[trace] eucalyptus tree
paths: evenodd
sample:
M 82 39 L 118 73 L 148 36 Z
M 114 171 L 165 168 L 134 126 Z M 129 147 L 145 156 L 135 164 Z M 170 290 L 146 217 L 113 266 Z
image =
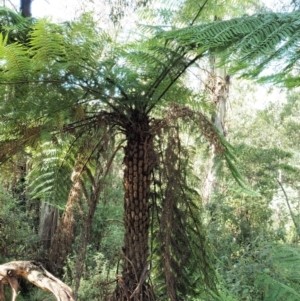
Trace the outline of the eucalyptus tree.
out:
M 187 70 L 210 51 L 223 55 L 223 59 L 232 58 L 239 62 L 234 70 L 247 67 L 246 63 L 258 59 L 260 63 L 250 70 L 254 76 L 263 69 L 265 64 L 276 58 L 293 51 L 293 60 L 298 54 L 296 46 L 299 38 L 299 14 L 270 14 L 238 18 L 227 21 L 219 21 L 166 32 L 159 27 L 153 27 L 157 34 L 152 38 L 142 39 L 134 43 L 118 45 L 113 39 L 102 31 L 97 31 L 97 27 L 86 14 L 79 22 L 56 25 L 43 20 L 37 21 L 28 37 L 29 46 L 18 43 L 8 44 L 6 37 L 2 35 L 0 47 L 1 65 L 0 82 L 3 86 L 1 109 L 1 154 L 2 158 L 42 139 L 53 139 L 56 135 L 63 133 L 77 136 L 108 124 L 120 132 L 124 138 L 124 245 L 121 251 L 122 271 L 117 276 L 117 286 L 110 300 L 154 300 L 154 290 L 149 280 L 151 266 L 154 262 L 149 250 L 149 233 L 151 229 L 151 209 L 158 206 L 150 189 L 163 163 L 162 158 L 174 158 L 173 170 L 169 160 L 168 169 L 161 177 L 163 218 L 159 223 L 162 228 L 160 235 L 165 236 L 163 248 L 168 256 L 164 271 L 164 280 L 169 299 L 180 300 L 180 292 L 185 290 L 173 275 L 187 274 L 178 253 L 169 250 L 170 242 L 184 237 L 181 246 L 191 254 L 195 253 L 188 244 L 191 235 L 184 234 L 183 227 L 178 227 L 176 232 L 170 232 L 175 224 L 172 215 L 181 211 L 179 224 L 184 226 L 187 219 L 195 221 L 194 230 L 199 236 L 198 247 L 202 251 L 197 253 L 202 266 L 198 272 L 197 279 L 206 283 L 207 289 L 216 290 L 214 273 L 210 260 L 203 228 L 194 218 L 193 206 L 189 206 L 192 190 L 185 189 L 184 178 L 177 177 L 171 182 L 173 173 L 182 170 L 185 153 L 180 151 L 180 139 L 176 128 L 178 119 L 197 125 L 198 131 L 213 145 L 218 153 L 226 159 L 235 178 L 243 185 L 239 174 L 235 168 L 229 146 L 203 112 L 191 109 L 197 96 L 186 85 L 184 78 Z M 16 85 L 22 87 L 30 87 L 23 96 L 15 94 L 12 87 Z M 159 145 L 155 138 L 168 131 L 170 139 Z M 175 194 L 186 201 L 174 207 Z M 75 121 L 69 118 L 79 107 L 81 112 Z M 284 70 L 290 70 L 296 64 L 292 59 Z M 286 80 L 285 73 L 279 73 L 275 79 Z M 155 149 L 161 144 L 160 153 Z

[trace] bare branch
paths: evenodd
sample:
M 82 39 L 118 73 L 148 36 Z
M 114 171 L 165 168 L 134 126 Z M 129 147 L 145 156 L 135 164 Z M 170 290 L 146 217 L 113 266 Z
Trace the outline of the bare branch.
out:
M 5 301 L 4 291 L 3 288 L 3 284 L 9 284 L 13 292 L 12 301 L 15 301 L 17 297 L 18 282 L 16 277 L 19 276 L 24 278 L 38 287 L 46 291 L 50 292 L 56 297 L 57 301 L 75 301 L 71 288 L 50 273 L 43 267 L 41 263 L 34 261 L 13 261 L 8 263 L 0 265 L 0 300 Z

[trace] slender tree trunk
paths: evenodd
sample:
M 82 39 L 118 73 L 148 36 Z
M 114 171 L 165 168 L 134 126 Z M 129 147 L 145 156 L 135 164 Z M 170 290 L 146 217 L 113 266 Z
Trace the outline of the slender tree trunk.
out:
M 49 269 L 54 273 L 59 276 L 61 276 L 63 271 L 63 266 L 66 260 L 72 249 L 72 245 L 74 241 L 75 229 L 76 222 L 74 209 L 78 206 L 80 200 L 81 190 L 81 179 L 82 167 L 81 160 L 78 160 L 75 164 L 74 170 L 71 178 L 73 183 L 68 198 L 65 210 L 60 221 L 58 228 L 57 228 L 51 243 L 49 254 Z
M 125 233 L 123 253 L 123 267 L 122 274 L 118 276 L 118 286 L 113 296 L 112 300 L 142 300 L 146 301 L 154 298 L 151 286 L 147 283 L 148 273 L 148 257 L 149 253 L 148 236 L 150 220 L 149 211 L 150 178 L 155 162 L 155 155 L 152 135 L 150 132 L 150 128 L 148 116 L 137 111 L 133 111 L 131 121 L 126 128 L 126 132 L 127 144 L 125 148 L 125 154 L 124 163 L 125 167 L 124 174 L 124 217 Z
M 299 238 L 300 232 L 299 224 L 297 223 L 296 216 L 295 216 L 291 206 L 291 204 L 287 194 L 284 188 L 282 181 L 281 171 L 279 172 L 279 176 L 277 180 L 277 181 L 284 195 L 287 206 L 292 220 L 296 231 L 296 239 L 298 242 Z
M 44 202 L 41 202 L 40 213 L 39 235 L 40 241 L 44 251 L 46 254 L 51 245 L 51 241 L 54 234 L 56 230 L 58 223 L 58 221 L 59 213 L 57 208 L 48 204 Z
M 80 242 L 80 249 L 78 253 L 78 257 L 76 261 L 75 270 L 75 287 L 74 294 L 77 300 L 78 291 L 80 286 L 80 282 L 83 271 L 87 249 L 90 239 L 94 217 L 95 213 L 99 200 L 103 182 L 105 176 L 103 172 L 103 167 L 99 159 L 97 163 L 96 170 L 91 181 L 93 183 L 92 187 L 92 191 L 89 196 L 83 184 L 83 190 L 86 200 L 88 206 L 87 210 L 87 214 L 83 215 L 83 228 L 81 233 Z
M 226 75 L 225 68 L 216 68 L 216 58 L 212 55 L 210 59 L 211 70 L 210 75 L 210 79 L 208 85 L 208 89 L 211 97 L 211 101 L 214 103 L 215 109 L 212 115 L 212 121 L 221 134 L 226 135 L 226 131 L 225 122 L 227 102 L 229 90 L 229 76 Z M 211 146 L 211 153 L 209 165 L 203 189 L 203 199 L 205 204 L 208 204 L 216 184 L 217 156 L 215 152 L 214 146 Z

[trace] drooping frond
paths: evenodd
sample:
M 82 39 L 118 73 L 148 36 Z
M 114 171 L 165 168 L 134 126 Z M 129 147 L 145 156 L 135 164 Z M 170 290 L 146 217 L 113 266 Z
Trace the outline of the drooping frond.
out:
M 214 148 L 219 160 L 225 160 L 230 171 L 232 175 L 237 182 L 246 194 L 256 194 L 248 188 L 246 183 L 242 176 L 237 167 L 237 162 L 236 158 L 234 154 L 234 149 L 226 140 L 218 130 L 209 120 L 203 113 L 194 111 L 188 107 L 180 106 L 176 104 L 171 104 L 167 112 L 167 116 L 165 121 L 167 124 L 176 122 L 179 118 L 185 121 L 191 121 L 197 125 L 199 129 L 201 134 L 205 137 Z
M 196 112 L 187 107 L 179 106 L 173 103 L 168 111 L 169 116 L 167 118 L 171 121 L 177 120 L 179 118 L 186 119 L 188 118 L 196 121 L 201 133 L 209 141 L 211 145 L 214 145 L 216 153 L 222 156 L 225 152 L 224 140 L 220 139 L 220 134 L 217 129 L 208 119 L 204 114 L 200 112 Z
M 155 207 L 157 210 L 158 219 L 157 224 L 158 229 L 153 242 L 157 256 L 153 257 L 154 271 L 157 278 L 155 283 L 159 283 L 156 294 L 160 296 L 160 300 L 167 300 L 166 296 L 161 296 L 160 293 L 166 291 L 168 299 L 173 301 L 182 300 L 187 296 L 193 297 L 200 296 L 204 296 L 211 291 L 217 292 L 215 284 L 216 278 L 211 259 L 211 252 L 209 244 L 201 218 L 201 200 L 197 192 L 190 188 L 190 183 L 193 179 L 186 150 L 180 141 L 178 130 L 171 127 L 163 134 L 169 138 L 160 142 L 160 147 L 163 153 L 162 160 L 158 166 L 155 190 Z
M 300 54 L 299 50 L 300 32 L 300 12 L 294 12 L 292 13 L 268 13 L 242 17 L 224 21 L 218 21 L 171 31 L 157 35 L 164 38 L 168 41 L 172 40 L 181 47 L 187 47 L 191 52 L 204 53 L 207 51 L 212 51 L 218 54 L 223 58 L 223 62 L 228 61 L 232 62 L 231 72 L 235 72 L 242 69 L 247 68 L 247 75 L 256 76 L 260 73 L 273 62 L 277 63 L 276 70 L 277 80 L 281 80 L 286 79 L 285 73 L 292 70 L 297 64 Z

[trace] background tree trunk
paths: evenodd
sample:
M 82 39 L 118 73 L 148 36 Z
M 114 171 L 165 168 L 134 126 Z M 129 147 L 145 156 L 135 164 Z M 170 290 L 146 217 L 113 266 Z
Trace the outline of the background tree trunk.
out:
M 74 294 L 77 300 L 78 292 L 83 271 L 87 249 L 90 239 L 94 218 L 95 213 L 99 202 L 103 182 L 107 173 L 102 172 L 104 171 L 103 164 L 108 164 L 107 160 L 103 160 L 104 162 L 98 157 L 97 163 L 94 174 L 91 173 L 89 174 L 91 183 L 93 183 L 90 195 L 87 191 L 83 183 L 83 194 L 86 200 L 88 207 L 86 212 L 83 217 L 83 228 L 80 237 L 80 249 L 78 253 L 78 257 L 76 261 L 75 270 L 75 283 Z
M 65 262 L 67 257 L 71 251 L 74 240 L 76 220 L 75 217 L 74 209 L 79 206 L 80 197 L 82 188 L 81 181 L 81 174 L 83 170 L 82 164 L 79 158 L 75 164 L 73 173 L 71 177 L 73 184 L 70 191 L 65 209 L 55 233 L 51 243 L 49 254 L 49 267 L 51 271 L 57 275 L 61 276 L 63 271 L 63 266 Z
M 20 5 L 20 7 L 21 13 L 23 17 L 31 17 L 31 8 L 32 0 L 21 0 Z
M 51 241 L 54 234 L 57 228 L 59 215 L 59 212 L 57 208 L 48 204 L 49 203 L 41 202 L 40 211 L 40 216 L 39 233 L 39 237 L 43 248 L 43 252 L 47 252 L 49 249 L 51 245 Z
M 229 89 L 229 76 L 227 75 L 224 67 L 220 68 L 216 68 L 216 60 L 215 56 L 211 55 L 210 60 L 210 68 L 211 68 L 209 80 L 207 87 L 213 104 L 215 108 L 214 112 L 212 114 L 212 121 L 215 126 L 224 137 L 226 134 L 226 130 L 225 121 L 227 104 Z M 204 204 L 208 204 L 216 184 L 216 175 L 218 161 L 213 144 L 211 147 L 211 154 L 210 158 L 206 177 L 202 192 Z

